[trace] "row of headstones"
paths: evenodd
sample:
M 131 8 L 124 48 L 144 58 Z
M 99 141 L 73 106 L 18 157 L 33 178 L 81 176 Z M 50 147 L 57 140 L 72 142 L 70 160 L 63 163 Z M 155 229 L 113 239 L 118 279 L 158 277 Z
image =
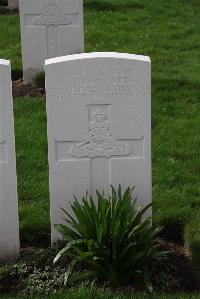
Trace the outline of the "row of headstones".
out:
M 22 49 L 23 73 L 24 81 L 33 82 L 36 75 L 44 70 L 44 65 L 45 59 L 72 54 L 80 53 L 84 53 L 84 41 L 83 18 L 83 0 L 8 0 L 8 5 L 10 9 L 15 9 L 19 7 Z
M 94 196 L 97 189 L 109 195 L 110 185 L 136 186 L 136 194 L 140 203 L 149 203 L 151 199 L 151 169 L 150 80 L 150 62 L 149 57 L 115 53 L 93 53 L 89 54 L 70 55 L 46 60 L 46 82 L 49 162 L 52 238 L 52 243 L 60 237 L 54 227 L 56 223 L 62 222 L 63 215 L 60 207 L 67 208 L 70 212 L 70 203 L 74 192 L 79 198 L 88 191 Z M 44 68 L 44 62 L 46 58 L 83 52 L 83 7 L 82 0 L 46 0 L 20 0 L 20 13 L 24 77 L 25 81 L 32 81 L 35 75 Z M 1 61 L 1 72 L 2 88 L 1 106 L 10 111 L 0 115 L 0 139 L 0 224 L 0 257 L 16 255 L 19 251 L 19 242 L 15 166 L 14 136 L 13 125 L 10 68 L 8 61 Z
M 60 207 L 65 208 L 70 212 L 70 203 L 74 193 L 80 199 L 88 190 L 94 198 L 96 190 L 104 191 L 107 196 L 110 191 L 110 184 L 116 187 L 121 184 L 123 188 L 130 186 L 136 186 L 136 195 L 140 205 L 151 203 L 151 102 L 150 98 L 151 78 L 150 61 L 149 57 L 118 53 L 87 53 L 64 56 L 46 60 L 46 88 L 48 140 L 49 173 L 50 183 L 51 221 L 52 228 L 51 233 L 52 243 L 61 237 L 55 229 L 55 224 L 62 223 L 63 213 Z M 15 256 L 19 253 L 19 231 L 16 184 L 16 174 L 13 119 L 13 107 L 11 86 L 10 63 L 5 60 L 0 60 L 0 258 Z

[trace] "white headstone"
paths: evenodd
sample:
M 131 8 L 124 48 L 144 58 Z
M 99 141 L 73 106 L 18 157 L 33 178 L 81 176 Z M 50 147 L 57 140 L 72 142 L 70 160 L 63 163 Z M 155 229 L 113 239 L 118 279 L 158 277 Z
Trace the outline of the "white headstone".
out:
M 0 260 L 16 257 L 19 253 L 19 232 L 18 209 L 17 187 L 16 178 L 16 169 L 15 146 L 13 111 L 12 86 L 11 79 L 11 70 L 9 61 L 0 59 Z
M 20 8 L 19 7 L 19 0 L 8 0 L 8 7 L 12 10 Z
M 70 210 L 70 202 L 73 202 L 73 193 L 80 199 L 88 190 L 91 195 L 96 196 L 96 189 L 109 195 L 111 183 L 116 189 L 120 183 L 124 189 L 128 187 L 136 187 L 135 193 L 139 204 L 144 205 L 151 202 L 151 79 L 151 65 L 149 57 L 116 53 L 87 53 L 78 55 L 73 55 L 46 60 L 46 82 L 49 157 L 50 183 L 51 217 L 52 231 L 52 243 L 60 237 L 54 227 L 55 224 L 62 223 L 63 213 L 60 207 Z
M 45 59 L 55 57 L 71 54 L 80 53 L 84 51 L 83 17 L 83 0 L 20 0 L 20 19 L 22 47 L 22 54 L 24 78 L 25 81 L 33 81 L 35 74 L 44 70 Z

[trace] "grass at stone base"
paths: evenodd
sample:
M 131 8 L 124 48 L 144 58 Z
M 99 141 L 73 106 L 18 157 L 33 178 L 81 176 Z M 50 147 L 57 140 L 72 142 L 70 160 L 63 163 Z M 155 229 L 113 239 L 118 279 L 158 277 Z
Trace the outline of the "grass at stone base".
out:
M 200 122 L 200 110 L 199 71 L 200 67 L 199 50 L 200 7 L 198 0 L 151 0 L 86 0 L 84 12 L 85 24 L 85 51 L 115 51 L 149 55 L 152 61 L 152 115 L 153 143 L 153 221 L 160 221 L 168 227 L 167 234 L 183 234 L 193 253 L 193 260 L 195 264 L 200 263 L 200 170 L 199 166 L 200 162 L 199 152 L 200 144 L 199 132 Z M 45 245 L 49 239 L 49 203 L 46 128 L 45 102 L 41 99 L 24 98 L 26 99 L 15 99 L 15 112 L 18 182 L 18 186 L 20 205 L 20 227 L 22 244 L 30 244 Z M 19 20 L 17 15 L 1 15 L 0 20 L 0 57 L 12 60 L 13 76 L 17 77 L 21 72 L 21 54 Z
M 50 239 L 50 228 L 49 205 L 48 169 L 47 154 L 48 154 L 47 143 L 46 120 L 45 103 L 44 99 L 30 98 L 23 98 L 15 99 L 14 103 L 15 117 L 16 150 L 18 182 L 18 189 L 20 208 L 20 235 L 22 246 L 29 245 L 38 245 L 40 246 L 49 245 Z
M 200 298 L 200 294 L 171 294 L 165 295 L 167 294 L 147 295 L 148 294 L 138 293 L 133 295 L 129 294 L 124 294 L 123 292 L 119 293 L 114 293 L 110 291 L 100 290 L 93 288 L 79 287 L 81 288 L 70 289 L 63 293 L 59 294 L 52 295 L 46 296 L 42 296 L 42 298 L 47 299 L 198 299 Z M 14 296 L 0 296 L 0 298 L 5 299 L 24 299 L 28 297 Z M 41 296 L 34 296 L 33 299 L 37 299 L 41 298 Z

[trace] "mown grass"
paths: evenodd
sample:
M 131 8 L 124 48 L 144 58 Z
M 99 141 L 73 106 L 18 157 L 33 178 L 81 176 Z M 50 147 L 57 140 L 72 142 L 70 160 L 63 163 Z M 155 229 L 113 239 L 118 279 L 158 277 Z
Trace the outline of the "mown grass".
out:
M 17 170 L 18 178 L 18 190 L 20 205 L 20 234 L 22 246 L 28 242 L 30 244 L 46 245 L 50 239 L 49 199 L 48 184 L 47 140 L 46 123 L 45 102 L 43 98 L 38 99 L 36 98 L 23 97 L 21 98 L 16 98 L 14 102 L 15 123 L 16 145 Z
M 43 298 L 48 299 L 172 299 L 170 298 L 177 299 L 199 299 L 200 295 L 196 294 L 167 294 L 169 295 L 164 294 L 150 295 L 140 293 L 132 294 L 126 294 L 122 292 L 113 292 L 105 290 L 101 290 L 91 287 L 90 288 L 84 287 L 74 289 L 70 289 L 63 293 L 59 294 L 51 295 L 47 296 L 43 296 Z M 5 299 L 22 299 L 27 297 L 15 296 L 3 296 L 0 298 Z M 34 296 L 33 299 L 37 299 L 41 298 L 41 296 Z
M 199 135 L 200 119 L 200 91 L 199 87 L 200 79 L 199 73 L 200 65 L 200 6 L 198 0 L 151 0 L 84 0 L 85 10 L 84 15 L 85 21 L 85 51 L 115 51 L 149 55 L 152 61 L 152 112 L 153 146 L 153 215 L 154 221 L 160 221 L 170 228 L 172 234 L 182 227 L 185 239 L 192 249 L 194 265 L 200 265 L 200 153 L 200 139 Z M 20 205 L 20 222 L 21 236 L 23 243 L 36 242 L 40 244 L 49 240 L 49 206 L 47 152 L 45 104 L 43 99 L 15 98 L 15 110 L 18 186 Z M 14 73 L 18 73 L 21 69 L 21 55 L 19 25 L 19 17 L 16 15 L 0 16 L 0 57 L 11 59 Z

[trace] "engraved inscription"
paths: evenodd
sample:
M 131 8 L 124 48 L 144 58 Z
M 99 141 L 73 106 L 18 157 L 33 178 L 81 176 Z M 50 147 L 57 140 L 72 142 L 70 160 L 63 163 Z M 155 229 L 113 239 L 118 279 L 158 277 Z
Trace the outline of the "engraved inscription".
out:
M 128 86 L 114 85 L 106 85 L 104 86 L 92 86 L 76 87 L 64 90 L 65 96 L 72 97 L 76 96 L 77 97 L 84 97 L 88 96 L 96 98 L 113 97 L 119 96 L 122 97 L 131 97 L 133 96 L 133 92 Z
M 53 0 L 50 0 L 45 3 L 44 12 L 44 14 L 39 16 L 34 17 L 33 21 L 33 25 L 38 26 L 45 26 L 56 25 L 54 26 L 63 25 L 68 25 L 72 23 L 72 19 L 71 16 L 67 15 L 63 15 L 58 5 L 57 1 Z
M 109 69 L 105 69 L 104 71 L 96 71 L 88 69 L 87 69 L 82 72 L 77 72 L 72 74 L 72 80 L 84 85 L 90 82 L 93 84 L 127 84 L 129 81 L 129 74 L 130 74 L 132 70 L 130 69 L 117 69 L 113 70 Z
M 132 151 L 130 145 L 115 140 L 110 130 L 110 126 L 109 121 L 106 117 L 106 113 L 98 108 L 91 114 L 91 118 L 89 122 L 89 131 L 88 138 L 83 142 L 77 145 L 73 145 L 69 151 L 69 155 L 76 157 L 88 157 L 92 158 L 97 157 L 103 157 L 120 156 L 124 156 L 129 155 Z
M 107 68 L 103 71 L 94 71 L 87 69 L 81 72 L 72 73 L 67 76 L 66 86 L 70 86 L 71 87 L 59 88 L 50 88 L 48 91 L 51 95 L 62 100 L 66 98 L 71 99 L 77 98 L 78 99 L 91 98 L 99 100 L 105 98 L 127 99 L 132 98 L 137 94 L 141 96 L 147 92 L 143 89 L 140 89 L 136 86 L 132 86 L 131 75 L 132 69 L 111 69 Z

